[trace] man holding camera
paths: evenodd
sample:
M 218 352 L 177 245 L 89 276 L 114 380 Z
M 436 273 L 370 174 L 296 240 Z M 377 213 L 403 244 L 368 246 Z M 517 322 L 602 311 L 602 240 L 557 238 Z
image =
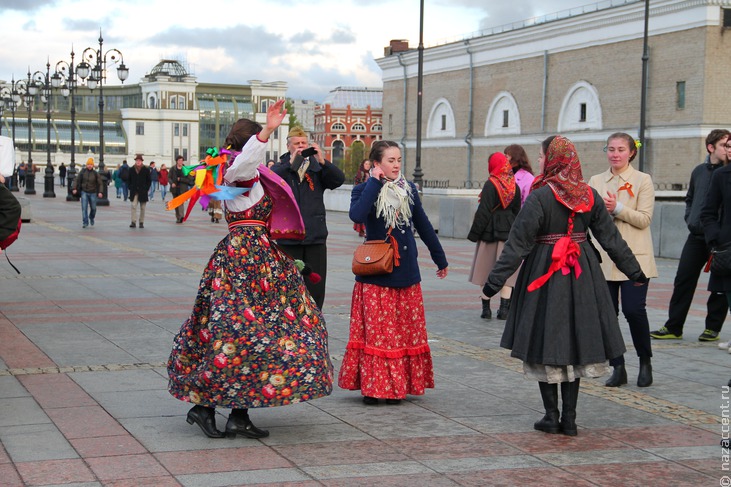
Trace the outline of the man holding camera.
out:
M 299 206 L 305 226 L 305 240 L 278 240 L 278 245 L 293 258 L 302 260 L 315 272 L 321 276 L 321 280 L 315 284 L 306 279 L 306 286 L 321 310 L 324 302 L 327 267 L 327 254 L 326 241 L 328 233 L 326 222 L 326 214 L 323 196 L 326 189 L 334 190 L 344 183 L 345 175 L 339 168 L 324 158 L 322 151 L 316 143 L 310 143 L 307 135 L 301 127 L 292 127 L 287 138 L 287 151 L 271 169 L 288 183 Z

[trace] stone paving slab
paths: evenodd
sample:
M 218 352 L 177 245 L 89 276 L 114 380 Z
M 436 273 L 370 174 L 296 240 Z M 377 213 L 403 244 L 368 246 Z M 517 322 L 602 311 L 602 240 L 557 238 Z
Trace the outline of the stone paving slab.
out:
M 436 388 L 396 406 L 365 407 L 358 392 L 336 389 L 330 397 L 295 406 L 251 411 L 256 423 L 272 432 L 263 440 L 213 440 L 185 422 L 188 405 L 168 396 L 165 366 L 174 334 L 189 313 L 203 268 L 213 247 L 225 234 L 226 226 L 212 224 L 205 213 L 194 209 L 190 221 L 178 226 L 159 201 L 148 204 L 145 229 L 128 229 L 129 207 L 113 198 L 109 207 L 100 207 L 95 226 L 82 230 L 79 204 L 29 195 L 34 216 L 8 254 L 22 274 L 0 265 L 0 486 L 228 486 L 259 485 L 323 486 L 648 485 L 719 485 L 730 466 L 723 463 L 721 414 L 729 413 L 731 394 L 724 386 L 731 375 L 731 356 L 715 346 L 696 341 L 704 326 L 707 275 L 702 276 L 686 325 L 684 341 L 653 341 L 655 384 L 649 388 L 636 388 L 637 364 L 626 323 L 619 317 L 626 343 L 629 386 L 608 390 L 601 380 L 583 380 L 578 407 L 579 436 L 547 435 L 533 430 L 532 423 L 543 414 L 537 384 L 523 378 L 521 364 L 498 346 L 504 322 L 480 320 L 479 289 L 466 281 L 475 246 L 466 240 L 442 239 L 451 266 L 447 280 L 437 280 L 425 249 L 420 254 L 430 344 L 434 359 Z M 330 335 L 330 349 L 335 367 L 339 366 L 348 336 L 349 307 L 353 282 L 349 263 L 358 238 L 344 213 L 328 214 L 330 228 L 328 290 L 324 312 Z M 647 302 L 652 329 L 664 324 L 677 261 L 658 259 L 660 277 L 651 281 Z M 220 428 L 227 419 L 227 409 L 216 414 Z

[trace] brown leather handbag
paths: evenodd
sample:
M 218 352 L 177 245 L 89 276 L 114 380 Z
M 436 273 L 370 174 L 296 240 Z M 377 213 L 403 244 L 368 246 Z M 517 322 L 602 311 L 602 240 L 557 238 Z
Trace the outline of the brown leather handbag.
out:
M 399 265 L 399 259 L 395 237 L 391 236 L 392 228 L 389 228 L 385 240 L 373 240 L 367 241 L 360 245 L 356 248 L 352 262 L 352 271 L 355 275 L 362 276 L 366 276 L 388 274 L 392 272 L 394 265 Z

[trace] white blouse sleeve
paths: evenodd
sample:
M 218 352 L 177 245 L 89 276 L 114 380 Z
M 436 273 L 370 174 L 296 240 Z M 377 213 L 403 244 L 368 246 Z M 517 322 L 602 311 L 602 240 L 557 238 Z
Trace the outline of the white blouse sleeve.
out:
M 264 160 L 266 146 L 266 142 L 259 141 L 258 136 L 252 136 L 247 142 L 240 153 L 229 168 L 227 168 L 224 178 L 224 184 L 229 185 L 237 181 L 245 181 L 250 180 L 258 176 L 258 172 L 257 168 Z M 224 202 L 228 210 L 234 212 L 239 212 L 244 211 L 259 202 L 264 195 L 264 191 L 261 183 L 256 183 L 249 192 L 242 195 L 237 196 L 232 200 L 227 200 Z

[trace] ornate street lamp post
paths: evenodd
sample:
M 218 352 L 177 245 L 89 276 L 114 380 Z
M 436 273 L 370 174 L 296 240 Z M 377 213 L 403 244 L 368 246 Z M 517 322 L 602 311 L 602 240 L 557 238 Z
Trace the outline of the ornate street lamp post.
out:
M 423 171 L 421 167 L 421 144 L 422 136 L 421 136 L 423 92 L 423 29 L 424 7 L 424 0 L 420 0 L 420 21 L 419 34 L 418 57 L 417 90 L 416 136 L 416 143 L 415 166 L 413 174 L 413 181 L 419 191 L 423 191 Z
M 35 97 L 38 92 L 38 86 L 34 83 L 33 79 L 39 75 L 42 77 L 43 73 L 37 72 L 31 75 L 30 68 L 27 74 L 27 87 L 25 99 L 28 109 L 28 160 L 26 164 L 26 170 L 25 189 L 24 194 L 29 195 L 35 195 L 36 193 L 34 185 L 35 181 L 35 172 L 32 160 L 32 119 L 31 115 L 32 107 Z
M 50 61 L 47 62 L 45 75 L 40 70 L 34 74 L 34 81 L 41 92 L 41 101 L 46 104 L 46 123 L 47 139 L 46 143 L 47 161 L 44 178 L 44 189 L 43 198 L 56 197 L 53 187 L 54 179 L 53 175 L 54 171 L 51 161 L 51 147 L 50 143 L 51 123 L 51 98 L 52 94 L 50 72 Z
M 75 145 L 76 115 L 74 94 L 77 87 L 77 82 L 74 61 L 75 54 L 72 47 L 71 56 L 71 63 L 69 64 L 65 61 L 59 61 L 56 65 L 55 72 L 51 79 L 52 85 L 56 88 L 64 85 L 63 92 L 64 97 L 70 96 L 71 105 L 70 109 L 71 119 L 71 147 L 70 164 L 67 173 L 67 192 L 66 201 L 78 201 L 79 197 L 73 195 L 72 190 L 76 175 L 75 160 Z
M 86 48 L 82 54 L 83 61 L 77 66 L 77 74 L 84 81 L 88 76 L 87 85 L 91 91 L 99 85 L 99 172 L 102 176 L 103 180 L 103 198 L 99 199 L 97 205 L 102 206 L 109 206 L 109 201 L 107 195 L 107 186 L 108 176 L 104 168 L 104 137 L 103 116 L 104 108 L 103 87 L 104 83 L 107 78 L 106 74 L 108 58 L 110 66 L 118 63 L 117 72 L 118 78 L 123 82 L 129 77 L 129 69 L 125 66 L 122 53 L 116 49 L 110 49 L 104 53 L 103 48 L 103 40 L 101 31 L 100 29 L 99 44 L 99 49 L 90 47 Z
M 27 84 L 22 80 L 15 81 L 13 76 L 9 89 L 7 86 L 3 89 L 5 94 L 3 96 L 5 105 L 6 105 L 10 108 L 12 115 L 12 122 L 11 124 L 13 145 L 14 151 L 16 146 L 16 132 L 15 113 L 21 101 L 21 96 L 27 93 Z M 11 178 L 11 191 L 15 192 L 19 191 L 17 168 L 15 169 Z

